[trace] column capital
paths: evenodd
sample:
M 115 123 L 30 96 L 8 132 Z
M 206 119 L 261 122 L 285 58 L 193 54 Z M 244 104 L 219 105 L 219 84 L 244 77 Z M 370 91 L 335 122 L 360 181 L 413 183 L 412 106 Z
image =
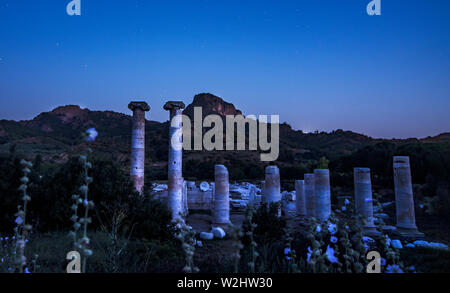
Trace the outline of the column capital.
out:
M 176 109 L 183 109 L 185 108 L 185 104 L 183 102 L 179 101 L 167 101 L 163 108 L 168 111 L 171 110 Z
M 129 103 L 128 108 L 133 111 L 136 109 L 139 109 L 145 112 L 150 111 L 150 107 L 146 102 L 140 101 L 133 101 Z

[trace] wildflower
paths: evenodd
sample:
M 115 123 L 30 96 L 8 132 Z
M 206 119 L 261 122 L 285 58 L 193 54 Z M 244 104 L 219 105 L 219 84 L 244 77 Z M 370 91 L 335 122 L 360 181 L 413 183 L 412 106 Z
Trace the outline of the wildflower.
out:
M 423 204 L 419 204 L 420 209 L 423 209 L 424 207 L 424 205 Z
M 85 256 L 92 256 L 93 253 L 92 250 L 86 249 L 83 251 Z
M 346 206 L 342 206 L 341 210 L 344 211 L 348 210 L 347 209 Z
M 348 199 L 345 199 L 344 204 L 347 205 L 350 203 Z
M 385 234 L 386 240 L 386 245 L 388 248 L 391 244 L 391 239 L 386 235 Z
M 332 223 L 329 223 L 328 226 L 328 230 L 331 234 L 332 235 L 336 234 L 336 233 L 338 229 L 337 230 L 337 225 Z
M 330 241 L 332 243 L 337 243 L 338 239 L 337 237 L 333 236 L 331 236 Z
M 287 247 L 288 248 L 285 248 L 284 252 L 287 260 L 290 260 L 291 259 L 290 255 L 291 251 L 291 249 Z
M 385 266 L 386 264 L 386 259 L 382 257 L 380 259 L 380 264 L 381 266 Z
M 19 216 L 18 216 L 15 221 L 16 224 L 21 225 L 23 223 L 23 219 Z
M 332 263 L 337 263 L 338 261 L 338 260 L 334 255 L 335 252 L 333 248 L 331 248 L 328 244 L 327 249 L 325 253 L 327 257 L 328 260 Z
M 98 135 L 98 133 L 95 128 L 91 128 L 87 130 L 86 131 L 86 136 L 87 134 L 86 140 L 89 142 L 94 142 Z
M 311 257 L 312 253 L 311 247 L 309 245 L 308 247 L 307 250 L 308 248 L 307 258 L 307 262 L 310 262 Z
M 25 273 L 28 273 L 29 275 L 30 272 L 27 266 L 25 269 Z
M 349 230 L 350 229 L 348 225 L 346 225 L 345 228 L 347 230 Z
M 392 264 L 394 265 L 388 265 L 386 269 L 386 272 L 389 273 L 403 273 L 403 271 L 398 265 Z
M 320 233 L 321 231 L 321 226 L 319 225 L 317 226 L 315 231 L 317 232 L 315 233 Z

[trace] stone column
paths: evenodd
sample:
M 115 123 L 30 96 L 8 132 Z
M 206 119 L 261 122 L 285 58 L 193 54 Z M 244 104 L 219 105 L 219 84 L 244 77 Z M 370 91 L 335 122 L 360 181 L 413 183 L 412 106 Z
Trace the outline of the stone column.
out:
M 182 176 L 182 110 L 185 106 L 183 102 L 168 101 L 164 106 L 164 110 L 170 111 L 169 145 L 168 170 L 168 204 L 169 208 L 172 213 L 172 220 L 175 221 L 183 212 L 183 184 L 184 180 Z
M 267 166 L 266 168 L 265 183 L 264 195 L 268 204 L 273 203 L 279 202 L 281 201 L 280 180 L 280 174 L 279 170 L 277 166 Z
M 249 203 L 253 205 L 254 207 L 256 204 L 256 187 L 255 185 L 251 185 L 249 189 Z
M 376 226 L 374 225 L 373 210 L 373 205 L 372 190 L 370 168 L 354 168 L 354 172 L 355 204 L 356 213 L 361 215 L 365 223 L 363 226 L 363 231 L 364 235 L 371 236 L 376 236 L 380 234 L 376 229 Z
M 185 217 L 187 216 L 189 211 L 188 206 L 188 198 L 187 200 L 188 188 L 187 181 L 184 181 L 183 184 L 182 200 L 183 208 L 183 216 Z
M 413 193 L 409 156 L 395 156 L 393 160 L 396 205 L 397 225 L 397 234 L 406 238 L 422 238 L 424 234 L 418 231 L 415 221 L 415 215 Z
M 131 158 L 131 167 L 130 176 L 135 188 L 138 192 L 142 194 L 144 185 L 145 150 L 145 112 L 149 111 L 150 109 L 149 105 L 145 102 L 129 102 L 128 108 L 133 111 L 132 126 Z
M 329 169 L 316 169 L 314 171 L 315 193 L 315 216 L 318 220 L 323 222 L 327 221 L 331 213 L 331 199 L 330 182 Z
M 223 165 L 216 165 L 215 170 L 214 201 L 213 203 L 214 207 L 213 212 L 213 226 L 218 227 L 226 228 L 230 222 L 230 215 L 229 192 L 229 176 L 227 168 Z
M 267 199 L 265 193 L 265 181 L 261 181 L 261 203 L 267 203 Z
M 305 181 L 303 180 L 297 180 L 295 181 L 296 199 L 296 218 L 300 220 L 305 218 L 306 217 L 305 194 Z
M 308 218 L 315 217 L 315 191 L 314 174 L 305 174 L 304 176 L 305 192 L 305 199 L 306 217 Z

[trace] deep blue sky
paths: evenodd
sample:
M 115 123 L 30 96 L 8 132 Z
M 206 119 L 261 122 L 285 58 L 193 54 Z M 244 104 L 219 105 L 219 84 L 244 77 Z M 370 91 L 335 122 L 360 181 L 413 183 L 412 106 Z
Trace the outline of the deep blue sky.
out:
M 97 110 L 111 110 L 128 113 L 127 105 L 130 100 L 142 97 L 153 107 L 147 118 L 160 121 L 169 119 L 162 107 L 167 98 L 176 98 L 190 104 L 194 95 L 201 92 L 211 92 L 233 103 L 246 114 L 280 114 L 280 121 L 287 121 L 295 128 L 307 131 L 343 129 L 356 131 L 375 137 L 422 137 L 450 131 L 450 0 L 382 0 L 382 16 L 367 16 L 365 7 L 370 0 L 305 0 L 301 1 L 205 0 L 156 1 L 134 0 L 82 0 L 82 16 L 69 17 L 64 10 L 69 0 L 0 0 L 0 119 L 29 119 L 58 105 L 75 104 Z

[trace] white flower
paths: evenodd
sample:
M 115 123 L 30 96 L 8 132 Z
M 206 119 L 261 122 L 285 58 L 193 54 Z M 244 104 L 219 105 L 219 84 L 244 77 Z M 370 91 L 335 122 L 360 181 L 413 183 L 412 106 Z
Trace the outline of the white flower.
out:
M 23 223 L 23 219 L 19 216 L 18 216 L 15 221 L 16 224 L 21 225 Z
M 403 273 L 402 269 L 397 265 L 393 264 L 395 265 L 388 265 L 386 269 L 386 272 L 389 273 Z
M 91 128 L 87 130 L 86 131 L 87 136 L 86 140 L 89 142 L 94 142 L 98 135 L 98 133 L 95 128 Z
M 337 237 L 333 236 L 331 236 L 330 241 L 330 242 L 335 243 L 337 243 L 338 239 Z
M 319 225 L 317 226 L 315 231 L 317 232 L 315 233 L 320 233 L 321 231 L 321 226 Z
M 337 225 L 332 223 L 329 223 L 328 226 L 328 230 L 331 234 L 332 235 L 336 234 L 336 233 L 338 229 L 337 230 Z
M 386 236 L 386 245 L 388 248 L 391 244 L 391 240 L 386 234 L 385 238 Z
M 344 204 L 347 205 L 350 203 L 348 199 L 345 199 Z
M 341 210 L 344 211 L 348 210 L 347 209 L 346 206 L 342 206 Z
M 331 263 L 337 263 L 338 261 L 338 260 L 334 255 L 335 252 L 333 248 L 331 248 L 328 244 L 327 249 L 325 253 L 328 259 Z
M 308 248 L 307 258 L 307 262 L 310 262 L 311 254 L 312 256 L 312 251 L 309 245 L 308 247 L 307 250 Z
M 291 249 L 287 247 L 286 249 L 285 247 L 284 253 L 285 255 L 287 260 L 290 260 L 291 259 L 290 255 L 291 251 Z

